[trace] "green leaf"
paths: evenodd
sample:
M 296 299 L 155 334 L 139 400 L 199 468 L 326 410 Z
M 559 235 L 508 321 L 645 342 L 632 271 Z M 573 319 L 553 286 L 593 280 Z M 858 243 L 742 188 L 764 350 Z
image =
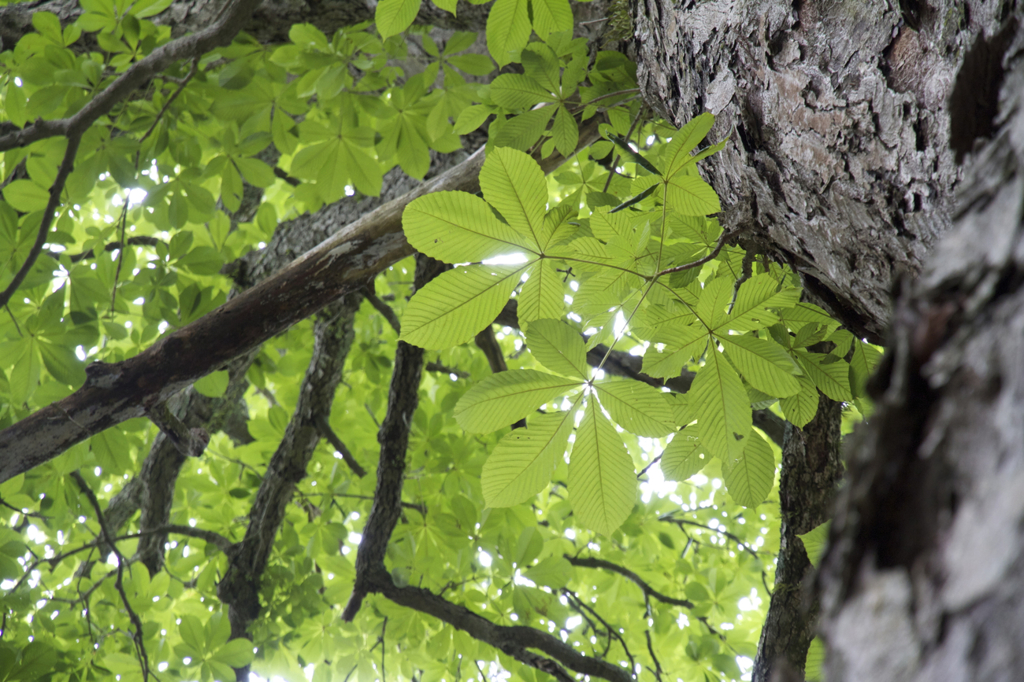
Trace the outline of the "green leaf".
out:
M 50 196 L 48 191 L 30 180 L 15 180 L 3 188 L 4 199 L 17 210 L 25 213 L 45 210 Z
M 665 393 L 654 387 L 632 379 L 614 378 L 601 381 L 595 384 L 601 403 L 608 411 L 614 421 L 627 431 L 643 437 L 661 437 L 673 432 L 678 428 L 673 416 L 672 410 Z
M 429 350 L 438 350 L 459 345 L 468 341 L 496 318 L 519 281 L 526 266 L 506 266 L 472 265 L 444 272 L 415 294 L 406 309 L 401 322 L 401 340 Z
M 502 74 L 495 78 L 490 87 L 490 95 L 494 102 L 500 106 L 510 110 L 529 109 L 542 102 L 550 102 L 554 101 L 553 95 L 532 78 L 522 74 Z
M 689 216 L 707 216 L 721 211 L 721 205 L 717 194 L 712 187 L 697 175 L 677 174 L 667 181 L 666 197 L 668 206 L 681 214 Z
M 723 476 L 726 487 L 736 503 L 748 507 L 755 507 L 765 500 L 773 485 L 775 472 L 775 459 L 771 447 L 760 435 L 752 431 L 746 441 L 746 447 L 740 456 L 732 456 L 723 463 Z
M 454 132 L 459 135 L 463 135 L 478 129 L 493 112 L 492 107 L 485 105 L 473 105 L 462 110 L 457 119 L 454 126 Z
M 532 6 L 533 28 L 542 41 L 547 41 L 550 34 L 554 32 L 572 31 L 574 23 L 572 11 L 568 0 L 531 0 Z
M 480 76 L 484 76 L 489 74 L 494 71 L 495 67 L 493 61 L 485 55 L 479 54 L 469 54 L 450 57 L 447 62 L 457 68 L 471 75 Z
M 786 351 L 775 342 L 746 335 L 723 335 L 715 337 L 721 342 L 728 357 L 751 386 L 771 396 L 783 397 L 794 395 L 800 391 L 800 384 L 792 374 L 799 369 Z
M 529 415 L 545 404 L 581 386 L 581 382 L 532 370 L 512 370 L 492 375 L 475 385 L 465 393 L 455 406 L 454 415 L 459 425 L 467 431 L 477 433 L 487 433 L 507 426 Z
M 555 319 L 563 317 L 565 306 L 565 287 L 562 274 L 558 272 L 555 263 L 550 259 L 541 259 L 531 265 L 528 271 L 529 277 L 523 286 L 517 298 L 518 304 L 518 317 L 522 330 L 531 332 L 534 321 L 548 318 Z
M 578 523 L 609 537 L 624 522 L 636 503 L 637 485 L 635 468 L 622 440 L 610 422 L 601 413 L 596 400 L 590 399 L 584 417 L 578 429 L 570 460 L 568 484 L 570 501 Z
M 666 162 L 662 164 L 665 168 L 665 176 L 670 178 L 692 162 L 691 153 L 706 136 L 714 124 L 715 118 L 712 114 L 705 112 L 690 120 L 685 126 L 672 136 L 672 141 L 662 152 Z
M 753 276 L 741 285 L 726 325 L 727 328 L 738 331 L 749 331 L 770 326 L 779 321 L 779 314 L 769 309 L 785 309 L 797 305 L 802 291 L 794 286 L 778 290 L 778 282 L 768 273 Z
M 504 66 L 512 60 L 512 54 L 521 50 L 526 45 L 531 33 L 531 25 L 529 17 L 529 0 L 496 0 L 488 16 L 486 27 L 486 38 L 489 52 L 499 67 Z
M 566 586 L 573 575 L 573 566 L 562 556 L 549 556 L 524 572 L 525 576 L 539 585 L 547 586 L 555 590 L 559 590 Z
M 547 198 L 547 191 L 544 174 L 538 163 L 523 152 L 511 148 L 494 147 L 488 153 L 479 176 L 480 185 L 485 199 L 503 216 L 510 226 L 526 238 L 531 246 L 541 251 L 546 247 L 549 235 L 546 231 L 544 221 Z
M 589 378 L 589 367 L 586 360 L 586 348 L 580 333 L 565 322 L 552 319 L 540 319 L 531 324 L 526 337 L 531 353 L 545 368 L 563 375 L 579 378 L 585 381 Z
M 703 454 L 699 439 L 694 435 L 692 429 L 678 432 L 668 444 L 662 454 L 661 467 L 663 474 L 667 480 L 684 481 L 688 479 L 701 471 L 707 462 Z
M 806 533 L 796 535 L 801 539 L 809 560 L 814 567 L 817 568 L 828 541 L 830 526 L 830 521 L 826 521 Z
M 552 137 L 555 143 L 556 148 L 562 156 L 569 158 L 575 151 L 579 141 L 579 131 L 578 126 L 575 120 L 565 107 L 560 105 L 556 112 L 552 126 Z
M 501 255 L 530 250 L 529 242 L 520 234 L 498 220 L 485 202 L 477 197 L 461 191 L 432 193 L 418 198 L 408 205 L 403 214 L 403 226 L 408 242 L 417 250 L 436 259 L 451 263 L 478 262 Z
M 387 38 L 405 31 L 413 22 L 420 8 L 421 0 L 380 0 L 375 11 L 375 21 L 381 37 Z
M 844 360 L 840 360 L 830 355 L 800 350 L 796 352 L 796 356 L 805 372 L 819 390 L 833 400 L 840 402 L 848 401 L 854 399 L 849 384 L 849 366 Z
M 712 346 L 708 351 L 705 364 L 697 373 L 690 390 L 690 404 L 698 420 L 697 429 L 706 454 L 726 460 L 741 457 L 752 426 L 751 409 L 740 378 L 732 368 Z
M 821 638 L 816 636 L 812 640 L 809 646 L 805 662 L 805 680 L 808 682 L 818 682 L 823 679 L 823 669 L 825 658 L 825 650 Z
M 491 141 L 497 146 L 509 147 L 525 151 L 538 141 L 545 130 L 556 108 L 551 106 L 545 106 L 538 109 L 531 110 L 510 119 L 503 124 L 496 133 L 492 127 Z
M 867 381 L 883 355 L 873 346 L 858 339 L 853 341 L 853 351 L 850 363 L 851 373 L 850 384 L 856 395 L 862 395 Z
M 215 398 L 222 396 L 228 387 L 229 380 L 229 376 L 227 371 L 222 370 L 213 372 L 196 381 L 194 384 L 195 389 L 201 394 L 208 397 Z
M 531 417 L 526 428 L 515 428 L 501 440 L 489 456 L 481 472 L 481 486 L 485 503 L 490 507 L 509 507 L 527 501 L 546 487 L 550 481 L 555 465 L 565 452 L 572 429 L 574 411 L 539 414 Z
M 253 643 L 247 639 L 243 638 L 238 638 L 227 642 L 211 655 L 213 659 L 233 668 L 240 668 L 245 666 L 251 664 L 254 659 Z
M 186 614 L 181 616 L 181 621 L 179 625 L 179 632 L 184 642 L 198 654 L 205 652 L 206 646 L 206 640 L 202 622 L 195 616 Z
M 800 385 L 800 391 L 795 395 L 780 399 L 780 406 L 786 420 L 801 428 L 811 421 L 815 415 L 819 404 L 819 393 L 814 383 L 808 376 L 798 376 L 797 379 Z
M 69 386 L 80 386 L 85 380 L 84 363 L 78 359 L 73 349 L 40 339 L 39 348 L 42 360 L 48 372 L 57 380 Z
M 642 367 L 644 373 L 650 376 L 658 378 L 671 378 L 678 377 L 687 363 L 693 358 L 698 358 L 703 355 L 708 343 L 708 337 L 704 330 L 696 327 L 684 326 L 676 328 L 680 330 L 679 339 L 680 345 L 666 345 L 664 352 L 658 352 L 653 349 L 648 349 L 644 356 Z

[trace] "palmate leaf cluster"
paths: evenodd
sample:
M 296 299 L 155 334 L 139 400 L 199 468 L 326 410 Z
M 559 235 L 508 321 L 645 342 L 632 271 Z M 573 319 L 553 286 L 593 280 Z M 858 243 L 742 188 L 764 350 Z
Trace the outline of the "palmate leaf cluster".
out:
M 466 343 L 494 320 L 513 294 L 530 353 L 550 373 L 528 370 L 496 374 L 473 387 L 456 406 L 455 417 L 468 432 L 488 433 L 525 419 L 527 428 L 509 431 L 493 451 L 481 475 L 485 501 L 493 507 L 521 504 L 546 487 L 572 436 L 568 475 L 569 496 L 579 524 L 609 536 L 631 513 L 637 496 L 636 470 L 617 429 L 650 439 L 672 436 L 660 463 L 667 477 L 684 480 L 699 472 L 711 457 L 720 460 L 728 491 L 740 505 L 755 507 L 767 497 L 775 477 L 775 460 L 770 446 L 753 426 L 752 409 L 778 403 L 785 418 L 801 427 L 816 414 L 819 390 L 835 401 L 853 401 L 855 387 L 865 379 L 871 348 L 842 329 L 819 307 L 803 302 L 794 274 L 776 264 L 750 263 L 739 248 L 722 247 L 726 236 L 712 215 L 720 210 L 718 196 L 695 170 L 697 162 L 723 148 L 724 142 L 696 151 L 715 121 L 705 113 L 671 135 L 671 141 L 645 157 L 616 137 L 637 170 L 630 187 L 636 196 L 613 208 L 602 204 L 602 193 L 580 190 L 551 207 L 540 167 L 521 151 L 498 147 L 490 151 L 480 176 L 482 197 L 449 191 L 419 198 L 405 210 L 403 225 L 410 244 L 429 256 L 457 265 L 417 293 L 403 317 L 402 340 L 431 350 Z M 592 371 L 585 357 L 601 340 L 617 344 L 624 332 L 643 355 L 643 371 L 651 377 L 670 379 L 688 368 L 695 373 L 687 395 L 672 395 L 634 379 L 600 379 L 600 365 Z M 810 345 L 827 342 L 830 352 L 811 352 Z
M 328 36 L 311 25 L 293 25 L 286 44 L 264 46 L 241 33 L 228 47 L 174 64 L 95 122 L 84 135 L 42 254 L 0 315 L 0 428 L 82 387 L 88 363 L 129 359 L 223 303 L 237 283 L 226 277 L 247 253 L 273 243 L 301 214 L 378 194 L 392 168 L 422 179 L 436 154 L 462 149 L 460 137 L 487 125 L 491 153 L 482 179 L 483 197 L 434 195 L 415 205 L 405 219 L 455 265 L 443 297 L 407 299 L 413 266 L 407 260 L 378 276 L 371 289 L 403 318 L 403 332 L 434 348 L 412 423 L 402 514 L 388 548 L 388 566 L 396 583 L 422 586 L 501 625 L 523 625 L 554 633 L 586 655 L 694 679 L 739 679 L 739 661 L 753 657 L 772 574 L 778 521 L 774 505 L 745 510 L 734 500 L 761 501 L 772 449 L 746 423 L 750 410 L 781 398 L 779 410 L 799 424 L 813 414 L 812 386 L 847 396 L 874 358 L 818 309 L 793 302 L 795 281 L 778 266 L 757 265 L 728 312 L 744 253 L 730 245 L 702 269 L 662 273 L 713 252 L 720 234 L 717 197 L 693 169 L 703 121 L 685 135 L 664 128 L 636 127 L 635 70 L 625 57 L 572 39 L 568 2 L 496 0 L 481 51 L 474 32 L 400 34 L 420 3 L 378 3 L 378 24 L 347 27 Z M 395 680 L 499 677 L 536 682 L 544 676 L 435 618 L 372 595 L 352 624 L 337 616 L 353 589 L 355 553 L 374 492 L 375 477 L 357 478 L 323 439 L 288 505 L 258 590 L 262 609 L 245 640 L 233 639 L 217 588 L 230 563 L 215 541 L 172 532 L 161 570 L 152 576 L 135 558 L 142 523 L 137 514 L 113 531 L 125 559 L 124 595 L 142 622 L 140 641 L 160 679 L 234 679 L 232 668 L 249 664 L 266 679 L 377 680 Z M 100 544 L 96 513 L 69 474 L 78 471 L 106 510 L 124 495 L 160 434 L 147 419 L 133 419 L 93 436 L 51 461 L 0 485 L 0 680 L 142 680 L 134 625 L 115 585 L 117 570 Z M 189 389 L 217 404 L 219 426 L 202 458 L 186 460 L 174 489 L 169 523 L 241 541 L 270 460 L 286 437 L 313 352 L 314 322 L 307 320 L 265 344 L 242 377 L 215 371 Z M 122 73 L 173 39 L 157 18 L 170 0 L 82 0 L 80 18 L 67 26 L 47 11 L 32 13 L 33 31 L 0 54 L 0 109 L 5 125 L 73 116 Z M 367 302 L 352 319 L 344 376 L 328 421 L 367 470 L 373 471 L 398 335 Z M 8 285 L 30 251 L 68 142 L 58 135 L 4 152 L 0 218 L 0 290 Z M 656 378 L 694 369 L 708 397 L 669 395 L 630 380 L 600 377 L 586 354 L 617 337 L 616 349 L 645 348 L 644 370 Z M 494 376 L 481 354 L 461 344 L 489 322 L 513 295 L 522 327 L 498 333 L 511 371 Z M 579 138 L 579 121 L 604 114 L 603 140 L 548 180 L 520 151 L 571 154 Z M 663 449 L 661 470 L 681 483 L 670 493 L 637 492 L 636 470 Z M 692 606 L 653 600 L 622 574 L 571 562 L 593 556 L 638 570 L 654 589 Z M 643 142 L 651 132 L 673 142 L 634 153 L 612 145 L 612 135 Z M 728 429 L 757 445 L 731 456 Z M 732 410 L 718 423 L 702 403 L 717 399 Z M 519 264 L 483 263 L 513 252 L 527 257 Z M 522 66 L 485 84 L 497 64 Z M 410 59 L 409 42 L 422 46 L 426 60 Z M 787 380 L 801 389 L 788 395 L 777 388 Z M 459 299 L 461 312 L 435 320 Z M 828 338 L 834 350 L 807 351 Z M 527 428 L 500 431 L 525 416 Z M 605 168 L 618 153 L 621 173 Z M 243 433 L 229 424 L 243 412 Z

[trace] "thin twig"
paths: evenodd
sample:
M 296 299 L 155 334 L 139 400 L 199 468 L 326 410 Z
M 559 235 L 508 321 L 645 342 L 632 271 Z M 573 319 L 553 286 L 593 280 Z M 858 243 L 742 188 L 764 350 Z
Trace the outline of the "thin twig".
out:
M 658 273 L 654 278 L 660 278 L 661 276 L 690 269 L 704 265 L 717 257 L 728 240 L 736 235 L 736 231 L 723 230 L 713 250 L 706 256 L 690 263 L 684 264 L 664 270 Z
M 687 525 L 702 528 L 719 534 L 733 541 L 742 549 L 746 551 L 756 558 L 760 558 L 758 552 L 752 548 L 736 535 L 720 528 L 716 528 L 691 520 L 680 518 L 669 514 L 658 518 L 659 521 L 677 524 L 678 525 Z
M 50 195 L 43 213 L 35 241 L 26 259 L 7 287 L 0 295 L 0 304 L 6 305 L 20 286 L 40 255 L 56 213 L 68 177 L 73 169 L 75 157 L 81 141 L 82 131 L 68 136 L 65 154 L 53 184 L 50 190 Z
M 144 682 L 148 681 L 149 673 L 149 662 L 143 639 L 143 630 L 141 620 L 131 605 L 123 585 L 123 573 L 126 560 L 117 547 L 114 536 L 108 529 L 104 515 L 95 494 L 89 486 L 80 472 L 76 470 L 70 474 L 95 511 L 100 528 L 101 534 L 100 539 L 111 547 L 117 561 L 117 574 L 115 582 L 115 586 L 121 596 L 123 604 L 136 631 L 133 639 L 140 661 Z
M 401 334 L 401 327 L 399 319 L 391 307 L 389 306 L 371 291 L 367 290 L 365 297 L 368 302 L 381 314 L 394 330 L 397 334 Z
M 449 367 L 439 362 L 433 361 L 426 363 L 425 370 L 435 372 L 452 375 L 454 375 L 460 378 L 468 378 L 470 374 L 464 371 Z
M 316 420 L 316 425 L 321 435 L 327 439 L 341 455 L 343 460 L 356 475 L 361 478 L 366 475 L 365 469 L 359 464 L 343 441 L 337 435 L 331 427 L 327 419 L 324 415 L 319 415 Z
M 655 669 L 652 671 L 659 682 L 660 682 L 662 670 L 660 662 L 654 652 L 651 638 L 649 630 L 645 630 L 645 634 L 648 650 L 651 657 L 655 664 Z M 649 671 L 650 667 L 648 667 Z

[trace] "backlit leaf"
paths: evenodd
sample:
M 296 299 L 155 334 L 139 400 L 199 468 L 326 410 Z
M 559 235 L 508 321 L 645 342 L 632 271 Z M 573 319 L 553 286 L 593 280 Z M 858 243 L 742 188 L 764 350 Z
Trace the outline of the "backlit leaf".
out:
M 403 214 L 403 229 L 410 244 L 420 252 L 448 263 L 478 262 L 500 255 L 524 251 L 528 243 L 519 233 L 497 220 L 485 202 L 478 197 L 462 192 L 438 192 L 419 197 L 408 205 Z
M 607 536 L 611 535 L 626 519 L 636 502 L 637 485 L 635 468 L 622 440 L 611 424 L 601 413 L 596 400 L 590 399 L 582 422 L 577 430 L 569 466 L 569 496 L 578 524 Z
M 527 337 L 528 344 L 531 352 L 542 365 L 553 372 L 585 380 L 589 379 L 589 369 L 586 359 L 586 349 L 580 333 L 565 322 L 552 319 L 541 319 L 530 325 Z
M 505 304 L 520 278 L 525 266 L 470 265 L 443 273 L 414 295 L 401 320 L 401 340 L 431 350 L 447 348 L 467 342 L 494 320 Z
M 698 422 L 696 427 L 706 453 L 724 460 L 741 457 L 752 426 L 751 409 L 740 378 L 725 359 L 712 346 L 707 354 L 705 364 L 697 373 L 690 390 L 690 403 Z
M 773 485 L 775 472 L 775 459 L 770 445 L 757 433 L 751 432 L 746 441 L 746 446 L 741 455 L 731 455 L 723 464 L 723 476 L 727 489 L 737 503 L 747 507 L 755 507 L 765 500 Z
M 671 407 L 665 394 L 656 388 L 636 380 L 614 378 L 595 383 L 603 407 L 611 414 L 613 420 L 626 430 L 637 435 L 648 437 L 661 437 L 673 432 L 679 425 L 675 423 Z
M 508 507 L 524 502 L 542 490 L 549 484 L 557 460 L 563 456 L 572 430 L 574 411 L 533 415 L 528 419 L 526 428 L 515 428 L 501 440 L 488 457 L 481 474 L 481 486 L 485 503 L 491 507 Z
M 556 376 L 533 370 L 514 370 L 495 374 L 476 384 L 462 396 L 455 407 L 454 415 L 460 426 L 468 431 L 476 433 L 487 433 L 507 426 L 529 415 L 546 403 L 580 386 L 580 381 Z

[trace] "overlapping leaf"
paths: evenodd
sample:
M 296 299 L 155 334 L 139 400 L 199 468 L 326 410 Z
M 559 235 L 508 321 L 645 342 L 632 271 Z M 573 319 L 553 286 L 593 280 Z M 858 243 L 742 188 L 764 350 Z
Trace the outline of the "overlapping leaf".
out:
M 430 350 L 444 349 L 467 342 L 494 320 L 505 304 L 519 281 L 525 266 L 506 266 L 473 265 L 444 272 L 415 294 L 403 316 L 400 340 Z
M 666 479 L 677 481 L 685 481 L 701 471 L 708 461 L 703 455 L 699 440 L 695 435 L 689 434 L 685 430 L 676 434 L 662 453 L 661 468 Z
M 546 403 L 580 386 L 580 381 L 556 376 L 533 370 L 515 370 L 495 374 L 474 385 L 458 402 L 454 411 L 455 418 L 465 430 L 478 433 L 488 433 L 507 426 L 529 415 Z
M 531 324 L 527 337 L 529 347 L 534 357 L 545 367 L 554 372 L 587 381 L 589 373 L 589 368 L 586 359 L 586 349 L 580 333 L 564 322 L 551 319 L 543 319 Z
M 602 404 L 608 411 L 614 421 L 631 433 L 647 437 L 662 437 L 672 432 L 678 427 L 666 395 L 656 388 L 635 380 L 614 378 L 595 383 Z
M 410 244 L 420 252 L 447 263 L 479 262 L 500 255 L 528 249 L 531 245 L 522 235 L 497 219 L 487 204 L 478 197 L 462 192 L 436 192 L 416 199 L 407 206 L 403 214 L 403 229 Z
M 727 489 L 737 503 L 747 507 L 755 507 L 765 500 L 773 485 L 775 472 L 775 459 L 770 445 L 758 434 L 751 432 L 746 441 L 746 446 L 741 456 L 732 456 L 723 463 L 723 476 Z
M 547 193 L 543 171 L 537 163 L 525 153 L 511 148 L 495 147 L 488 154 L 480 173 L 480 185 L 487 202 L 499 211 L 511 227 L 525 237 L 532 248 L 542 250 L 547 246 L 548 236 L 544 221 Z
M 697 374 L 690 389 L 691 406 L 698 421 L 698 433 L 706 453 L 724 460 L 740 457 L 746 445 L 752 424 L 751 410 L 747 396 L 739 376 L 714 348 L 710 348 L 704 365 Z
M 610 421 L 602 416 L 596 400 L 590 399 L 582 422 L 577 430 L 569 466 L 569 494 L 574 512 L 580 525 L 594 530 L 607 536 L 612 534 L 622 523 L 630 513 L 636 501 L 637 485 L 635 468 L 622 440 L 615 430 Z
M 481 485 L 485 503 L 491 507 L 508 507 L 524 502 L 542 490 L 549 482 L 557 460 L 564 454 L 573 425 L 573 411 L 534 415 L 528 420 L 526 428 L 514 429 L 501 440 L 488 457 L 481 474 Z

